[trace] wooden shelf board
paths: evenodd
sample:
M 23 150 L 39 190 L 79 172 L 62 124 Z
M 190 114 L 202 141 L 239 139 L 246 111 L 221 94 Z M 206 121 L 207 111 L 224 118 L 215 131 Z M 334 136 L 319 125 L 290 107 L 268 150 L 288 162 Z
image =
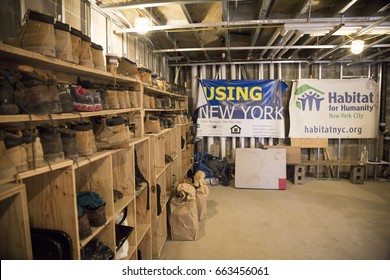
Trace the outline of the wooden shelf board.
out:
M 99 151 L 90 156 L 83 157 L 79 157 L 78 159 L 76 164 L 75 162 L 72 166 L 73 169 L 76 169 L 82 167 L 91 163 L 99 160 L 108 156 L 113 152 L 111 151 Z
M 139 193 L 137 194 L 139 195 L 136 194 L 136 198 L 137 197 L 147 188 L 147 184 L 146 182 L 142 182 L 141 185 L 140 190 L 136 190 L 136 193 Z
M 133 255 L 136 250 L 136 246 L 130 246 L 129 244 L 128 254 L 129 255 L 124 258 L 120 259 L 121 260 L 130 260 L 131 256 Z
M 41 174 L 49 172 L 55 170 L 61 169 L 63 168 L 72 166 L 73 162 L 72 160 L 64 160 L 64 161 L 52 163 L 51 162 L 49 167 L 49 163 L 46 163 L 46 165 L 42 167 L 37 168 L 32 170 L 28 170 L 24 172 L 18 173 L 17 176 L 18 177 L 21 179 L 23 179 L 35 176 Z
M 131 77 L 127 77 L 117 74 L 112 74 L 112 73 L 99 70 L 93 68 L 89 68 L 81 65 L 78 65 L 55 58 L 46 56 L 36 53 L 4 44 L 0 44 L 0 58 L 3 60 L 14 62 L 21 64 L 25 64 L 40 68 L 50 69 L 50 70 L 76 75 L 83 76 L 87 76 L 92 78 L 101 79 L 107 81 L 127 83 L 135 83 L 138 81 L 136 79 Z
M 157 242 L 156 240 L 157 248 L 157 254 L 156 258 L 159 258 L 161 254 L 163 248 L 167 239 L 167 236 L 157 236 Z
M 187 96 L 173 93 L 161 90 L 150 86 L 144 83 L 143 82 L 144 87 L 144 91 L 145 93 L 149 93 L 157 95 L 161 95 L 175 97 L 180 99 L 180 98 L 184 99 L 188 97 Z
M 124 195 L 121 199 L 114 203 L 114 215 L 115 217 L 128 205 L 134 200 L 134 196 L 128 195 Z
M 95 237 L 111 222 L 113 218 L 113 216 L 106 216 L 107 221 L 106 222 L 105 224 L 99 227 L 91 227 L 92 229 L 92 234 L 86 238 L 82 240 L 80 240 L 80 246 L 83 247 L 90 241 Z
M 361 165 L 362 163 L 362 162 L 355 160 L 357 161 L 351 160 L 338 160 L 340 161 L 335 160 L 331 160 L 323 161 L 325 160 L 317 161 L 309 161 L 305 160 L 300 163 L 299 165 L 337 165 L 344 166 L 357 165 Z
M 156 179 L 161 176 L 166 169 L 173 163 L 171 162 L 167 164 L 162 168 L 163 167 L 157 167 L 155 168 L 156 170 L 155 169 L 156 173 Z
M 175 112 L 186 111 L 186 109 L 182 109 L 178 108 L 179 109 L 144 109 L 145 112 Z
M 0 201 L 4 200 L 14 195 L 18 194 L 23 191 L 25 187 L 23 184 L 19 183 L 10 183 L 8 184 L 0 185 Z
M 146 234 L 150 227 L 150 224 L 137 224 L 136 229 L 137 227 L 137 246 L 138 246 Z
M 142 108 L 128 108 L 124 109 L 110 110 L 105 110 L 90 112 L 67 113 L 63 113 L 46 115 L 31 115 L 31 119 L 29 115 L 24 114 L 14 115 L 0 115 L 0 123 L 31 122 L 29 121 L 37 122 L 43 121 L 60 120 L 66 120 L 86 118 L 90 117 L 106 115 L 122 114 L 127 113 L 136 112 L 140 112 Z
M 149 137 L 144 136 L 146 137 L 136 138 L 131 138 L 130 142 L 129 143 L 130 146 L 132 146 L 143 142 L 149 139 L 147 138 Z

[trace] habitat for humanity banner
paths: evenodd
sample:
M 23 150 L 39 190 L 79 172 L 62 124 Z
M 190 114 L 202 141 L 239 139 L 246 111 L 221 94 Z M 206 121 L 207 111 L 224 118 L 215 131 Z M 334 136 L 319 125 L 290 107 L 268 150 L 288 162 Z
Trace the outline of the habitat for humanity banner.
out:
M 201 80 L 199 85 L 197 111 L 197 136 L 218 136 L 253 137 L 274 137 L 285 138 L 284 125 L 284 110 L 282 100 L 282 94 L 288 86 L 280 80 Z
M 378 127 L 378 114 L 379 98 L 378 87 L 372 79 L 349 79 L 301 80 L 294 82 L 289 106 L 290 118 L 290 138 L 376 138 Z

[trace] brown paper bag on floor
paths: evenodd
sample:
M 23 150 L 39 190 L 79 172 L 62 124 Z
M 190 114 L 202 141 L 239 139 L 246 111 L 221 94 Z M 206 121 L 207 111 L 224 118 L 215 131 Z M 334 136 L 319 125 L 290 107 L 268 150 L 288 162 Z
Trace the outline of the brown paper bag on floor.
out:
M 177 194 L 172 199 L 170 203 L 170 213 L 169 217 L 170 227 L 171 236 L 172 240 L 185 241 L 192 240 L 196 240 L 199 230 L 199 225 L 197 207 L 195 195 L 195 190 L 193 186 L 189 184 L 183 183 L 178 185 L 177 190 Z
M 207 216 L 207 202 L 209 194 L 209 188 L 206 182 L 205 181 L 205 174 L 203 171 L 199 170 L 200 171 L 197 171 L 194 177 L 194 183 L 196 190 L 196 199 L 198 214 L 198 219 L 201 220 Z

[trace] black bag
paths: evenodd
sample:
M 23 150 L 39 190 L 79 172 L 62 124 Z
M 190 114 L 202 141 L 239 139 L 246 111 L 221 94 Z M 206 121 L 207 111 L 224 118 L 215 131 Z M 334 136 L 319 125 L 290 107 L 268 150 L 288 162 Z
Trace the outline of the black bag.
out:
M 137 191 L 142 186 L 142 182 L 146 182 L 147 186 L 147 202 L 146 209 L 148 210 L 150 209 L 149 200 L 149 183 L 145 178 L 141 172 L 141 171 L 138 166 L 137 158 L 137 154 L 135 151 L 135 187 Z
M 162 210 L 161 207 L 161 187 L 158 183 L 156 186 L 157 200 L 157 216 L 159 216 L 160 215 Z

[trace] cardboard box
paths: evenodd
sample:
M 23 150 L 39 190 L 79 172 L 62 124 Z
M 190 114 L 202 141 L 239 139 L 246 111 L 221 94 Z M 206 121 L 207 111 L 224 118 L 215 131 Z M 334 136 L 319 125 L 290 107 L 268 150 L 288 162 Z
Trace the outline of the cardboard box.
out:
M 286 150 L 286 163 L 289 164 L 301 164 L 301 147 L 297 146 L 266 146 L 266 148 L 271 149 L 282 149 Z

